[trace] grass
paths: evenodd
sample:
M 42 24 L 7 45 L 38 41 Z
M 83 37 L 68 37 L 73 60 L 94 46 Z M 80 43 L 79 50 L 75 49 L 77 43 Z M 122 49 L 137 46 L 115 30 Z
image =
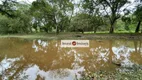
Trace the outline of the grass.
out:
M 112 72 L 100 71 L 92 73 L 87 74 L 83 76 L 81 80 L 142 80 L 142 75 L 141 77 L 142 73 L 142 70 L 139 70 L 135 71 L 121 72 L 117 71 L 116 73 L 116 71 Z
M 92 31 L 88 31 L 84 32 L 84 34 L 94 34 L 94 32 Z M 95 33 L 109 33 L 109 31 L 98 31 Z
M 124 68 L 121 67 L 119 68 L 115 71 L 107 72 L 109 71 L 104 71 L 90 72 L 83 74 L 82 73 L 83 78 L 82 76 L 81 80 L 142 80 L 142 69 L 141 65 L 135 65 L 131 68 L 127 68 L 123 67 Z
M 116 33 L 123 33 L 121 34 L 126 33 L 136 33 L 133 31 L 128 31 L 124 30 L 126 31 L 122 30 L 117 30 L 113 32 Z M 98 31 L 95 33 L 106 33 L 106 34 L 110 32 L 108 31 Z M 88 31 L 83 33 L 87 34 L 93 34 L 95 32 L 91 31 Z
M 103 34 L 103 32 L 99 32 L 95 34 L 90 32 L 85 32 L 84 34 L 77 32 L 79 33 L 75 32 L 62 32 L 57 35 L 54 33 L 47 33 L 49 34 L 45 33 L 39 33 L 25 34 L 14 34 L 0 35 L 0 38 L 10 38 L 8 37 L 16 38 L 20 38 L 33 39 L 37 38 L 48 39 L 142 39 L 142 35 L 141 33 L 137 34 L 129 33 L 116 33 L 112 34 L 104 32 Z M 77 35 L 79 35 L 82 37 L 77 37 Z

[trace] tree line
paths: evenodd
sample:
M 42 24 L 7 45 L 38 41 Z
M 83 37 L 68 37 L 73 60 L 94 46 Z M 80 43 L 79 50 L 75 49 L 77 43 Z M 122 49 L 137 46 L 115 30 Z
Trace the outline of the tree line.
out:
M 140 27 L 142 19 L 142 1 L 137 0 L 133 3 L 128 0 L 77 0 L 80 2 L 75 2 L 75 0 L 36 0 L 29 4 L 25 2 L 17 2 L 17 0 L 0 0 L 0 32 L 1 34 L 14 33 L 30 33 L 47 32 L 45 33 L 56 32 L 54 33 L 58 34 L 61 32 L 80 32 L 84 33 L 86 31 L 92 31 L 95 33 L 98 31 L 109 31 L 109 33 L 114 33 L 115 30 L 120 31 L 134 31 L 135 33 L 139 33 L 141 28 Z M 133 8 L 130 8 L 132 4 L 134 5 Z

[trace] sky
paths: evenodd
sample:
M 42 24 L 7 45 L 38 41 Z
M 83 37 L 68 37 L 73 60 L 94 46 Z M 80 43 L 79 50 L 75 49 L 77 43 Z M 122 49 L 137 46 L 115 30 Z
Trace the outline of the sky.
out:
M 36 0 L 17 0 L 20 1 L 25 1 L 31 3 Z M 81 1 L 79 0 L 75 0 L 75 2 Z M 128 1 L 134 2 L 134 0 L 130 0 Z
M 16 0 L 19 1 L 23 1 L 29 3 L 31 3 L 36 0 Z
M 25 1 L 23 2 L 31 3 L 36 0 L 17 0 L 18 2 L 22 1 L 21 2 Z M 4 0 L 0 0 L 0 4 L 2 4 L 2 1 Z
M 136 0 L 128 0 L 132 2 L 130 5 L 125 5 L 128 6 L 128 9 L 133 9 L 136 4 L 137 3 L 132 3 Z M 36 0 L 18 0 L 16 1 L 23 2 L 23 1 L 30 4 L 34 1 Z M 74 0 L 74 3 L 79 3 L 81 1 L 79 0 Z M 79 10 L 79 8 L 76 8 L 75 12 L 78 12 Z M 0 0 L 1 1 L 3 0 Z M 0 1 L 0 3 L 1 3 L 1 2 Z
M 132 3 L 128 5 L 126 5 L 122 8 L 126 8 L 127 6 L 127 9 L 133 10 L 136 5 L 137 4 L 133 2 L 136 0 L 128 0 Z M 20 2 L 21 1 L 22 1 L 26 2 L 30 4 L 34 1 L 36 0 L 16 0 Z M 79 8 L 75 8 L 74 13 L 75 11 L 75 13 L 80 11 L 80 9 Z M 79 0 L 74 0 L 74 3 L 79 3 L 81 1 Z
M 19 0 L 17 1 L 21 1 L 32 2 L 36 0 Z M 80 0 L 75 0 L 75 2 L 78 2 Z M 135 0 L 128 0 L 133 2 Z
M 23 1 L 29 3 L 31 3 L 36 0 L 16 0 L 19 1 Z M 75 3 L 77 3 L 81 0 L 74 0 Z

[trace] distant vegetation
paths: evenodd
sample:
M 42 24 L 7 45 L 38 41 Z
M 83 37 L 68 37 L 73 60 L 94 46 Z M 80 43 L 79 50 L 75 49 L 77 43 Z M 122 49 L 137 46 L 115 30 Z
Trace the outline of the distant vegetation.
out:
M 142 18 L 142 2 L 137 0 L 133 3 L 128 0 L 81 0 L 80 2 L 76 3 L 75 4 L 75 0 L 37 0 L 29 4 L 25 2 L 18 2 L 15 0 L 0 0 L 0 34 L 12 34 L 27 33 L 25 34 L 32 33 L 40 33 L 38 32 L 54 33 L 58 34 L 61 32 L 82 32 L 80 33 L 89 32 L 94 32 L 92 33 L 101 32 L 107 32 L 111 33 L 120 32 L 134 33 L 138 33 L 142 32 L 141 24 Z M 135 5 L 133 9 L 129 7 L 135 3 Z

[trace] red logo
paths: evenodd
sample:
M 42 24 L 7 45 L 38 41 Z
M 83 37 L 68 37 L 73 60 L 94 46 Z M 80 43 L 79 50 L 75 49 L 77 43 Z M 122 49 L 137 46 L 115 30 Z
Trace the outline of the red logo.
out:
M 75 40 L 74 42 L 73 40 L 72 45 L 75 46 L 76 44 Z

